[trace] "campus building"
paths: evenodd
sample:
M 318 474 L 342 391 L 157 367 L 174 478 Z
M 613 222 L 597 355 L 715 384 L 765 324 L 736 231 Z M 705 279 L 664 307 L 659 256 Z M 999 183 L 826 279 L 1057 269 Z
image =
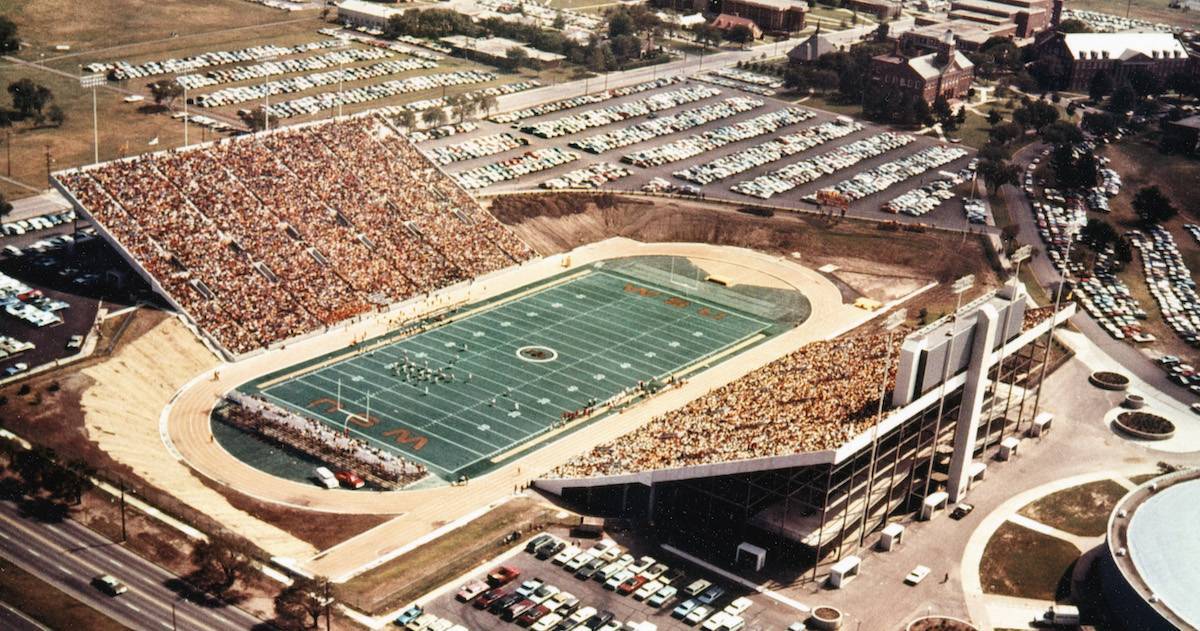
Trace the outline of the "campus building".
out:
M 752 20 L 764 33 L 788 33 L 803 30 L 806 24 L 807 3 L 801 0 L 722 0 L 720 13 L 724 16 L 732 16 Z
M 896 368 L 895 386 L 877 410 L 873 401 L 864 412 L 873 421 L 846 441 L 821 442 L 824 448 L 784 455 L 709 462 L 616 474 L 544 479 L 534 485 L 591 514 L 629 518 L 649 525 L 664 542 L 723 565 L 781 563 L 774 567 L 817 573 L 817 567 L 875 543 L 875 533 L 912 512 L 928 517 L 966 496 L 970 487 L 984 478 L 990 455 L 1018 450 L 1020 436 L 1048 431 L 1050 414 L 1038 413 L 1036 394 L 1045 373 L 1049 328 L 1074 314 L 1073 303 L 1052 317 L 1049 309 L 1028 313 L 1022 286 L 1011 284 L 962 308 L 957 319 L 945 318 L 909 335 L 900 346 L 899 358 L 888 358 Z M 824 418 L 806 429 L 816 435 L 851 422 L 842 418 Z M 603 456 L 613 447 L 603 445 L 579 460 Z M 691 457 L 700 445 L 679 445 Z M 721 419 L 713 419 L 714 431 L 720 431 Z M 859 365 L 854 370 L 877 370 Z
M 995 26 L 1010 24 L 1014 26 L 1015 36 L 1019 38 L 1030 38 L 1050 27 L 1054 16 L 1054 10 L 1050 0 L 952 0 L 949 15 L 949 19 L 961 19 L 986 25 Z
M 337 16 L 340 23 L 347 25 L 381 30 L 385 28 L 389 19 L 393 16 L 402 14 L 403 10 L 395 7 L 362 0 L 343 0 L 337 4 Z
M 896 53 L 877 56 L 872 61 L 869 81 L 878 93 L 887 93 L 899 96 L 907 94 L 914 98 L 920 98 L 930 105 L 940 96 L 950 100 L 962 98 L 970 88 L 974 78 L 974 64 L 962 53 L 957 50 L 952 33 L 947 31 L 937 52 L 911 57 Z
M 1195 525 L 1200 518 L 1200 470 L 1186 470 L 1149 481 L 1125 496 L 1114 509 L 1108 523 L 1103 553 L 1098 555 L 1096 564 L 1103 591 L 1103 603 L 1117 628 L 1129 631 L 1162 631 L 1200 627 L 1200 599 L 1195 597 L 1200 591 L 1200 540 L 1195 535 Z
M 1189 52 L 1172 33 L 1058 33 L 1041 43 L 1042 55 L 1056 55 L 1063 70 L 1062 89 L 1086 92 L 1094 76 L 1102 72 L 1109 73 L 1115 85 L 1120 85 L 1136 72 L 1145 71 L 1164 81 L 1174 73 L 1189 71 Z

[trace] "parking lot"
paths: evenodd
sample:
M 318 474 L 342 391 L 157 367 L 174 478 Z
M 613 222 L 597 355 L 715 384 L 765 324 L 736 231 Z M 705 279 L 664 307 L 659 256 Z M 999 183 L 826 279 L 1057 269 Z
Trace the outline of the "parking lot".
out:
M 801 612 L 703 571 L 658 548 L 627 548 L 619 545 L 605 556 L 620 564 L 622 559 L 627 562 L 626 569 L 645 567 L 650 576 L 659 575 L 655 580 L 665 585 L 668 577 L 673 577 L 669 585 L 679 592 L 664 599 L 658 607 L 649 604 L 655 597 L 641 590 L 647 581 L 627 595 L 606 587 L 601 580 L 577 578 L 577 570 L 564 569 L 579 564 L 563 557 L 585 554 L 603 540 L 595 539 L 572 539 L 564 532 L 558 539 L 566 546 L 556 555 L 542 559 L 524 550 L 532 538 L 523 540 L 515 554 L 503 558 L 495 565 L 512 568 L 520 574 L 499 588 L 507 594 L 515 591 L 531 580 L 544 581 L 546 592 L 562 591 L 569 595 L 556 598 L 568 603 L 533 621 L 508 622 L 502 619 L 503 612 L 495 613 L 474 606 L 476 598 L 488 598 L 485 592 L 464 603 L 457 595 L 458 586 L 428 603 L 423 612 L 470 629 L 490 629 L 530 627 L 555 629 L 571 616 L 562 614 L 569 610 L 573 614 L 591 608 L 595 613 L 591 619 L 596 628 L 615 629 L 617 624 L 648 622 L 660 631 L 670 630 L 743 628 L 781 631 L 805 617 Z M 688 588 L 700 580 L 707 581 L 713 600 L 706 607 L 706 615 L 698 621 L 690 622 L 672 615 L 682 603 L 692 600 L 698 605 L 702 591 L 695 597 L 684 595 Z M 745 607 L 737 616 L 745 626 L 731 625 L 730 614 L 717 615 L 731 605 L 734 612 Z M 604 624 L 596 623 L 595 615 L 612 614 L 611 620 Z M 469 579 L 468 583 L 477 580 L 488 581 L 482 573 Z M 610 570 L 609 577 L 620 575 L 620 571 Z M 561 616 L 563 620 L 549 619 L 551 615 Z
M 938 201 L 931 211 L 928 199 L 915 216 L 885 212 L 881 207 L 904 193 L 945 178 L 941 173 L 959 173 L 972 161 L 973 150 L 939 142 L 933 137 L 891 132 L 899 141 L 879 142 L 889 129 L 739 89 L 685 80 L 593 103 L 585 103 L 513 122 L 480 121 L 476 130 L 419 143 L 428 154 L 460 156 L 443 167 L 480 193 L 586 186 L 611 190 L 688 189 L 706 198 L 815 211 L 812 195 L 823 188 L 861 186 L 861 196 L 852 193 L 847 215 L 863 218 L 914 221 L 961 229 L 969 225 L 959 196 Z M 757 182 L 784 166 L 808 161 L 819 166 L 815 178 L 764 198 L 744 192 L 748 182 Z M 881 191 L 862 185 L 864 172 L 880 175 Z M 494 138 L 501 133 L 513 138 L 508 149 L 500 152 Z M 908 157 L 923 154 L 933 166 L 924 171 Z M 851 157 L 840 156 L 844 147 L 855 154 Z M 481 152 L 474 139 L 490 148 Z M 876 152 L 862 149 L 883 144 Z M 704 168 L 717 162 L 719 169 Z

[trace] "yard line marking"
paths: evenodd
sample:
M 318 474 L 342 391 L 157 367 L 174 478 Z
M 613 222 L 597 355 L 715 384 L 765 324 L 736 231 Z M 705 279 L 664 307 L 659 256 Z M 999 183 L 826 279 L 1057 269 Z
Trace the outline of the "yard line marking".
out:
M 73 574 L 72 570 L 69 569 L 60 564 L 56 564 L 57 568 L 64 573 L 69 574 Z
M 127 601 L 122 601 L 122 604 L 128 608 L 138 613 L 142 612 L 142 609 L 131 603 Z

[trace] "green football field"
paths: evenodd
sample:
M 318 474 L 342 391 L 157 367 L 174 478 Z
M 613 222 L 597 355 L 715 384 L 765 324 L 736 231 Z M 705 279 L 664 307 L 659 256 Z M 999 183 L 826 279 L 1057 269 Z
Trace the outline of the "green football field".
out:
M 564 414 L 625 397 L 641 383 L 664 378 L 769 330 L 774 322 L 701 299 L 663 275 L 653 282 L 613 269 L 594 267 L 464 313 L 434 328 L 390 342 L 364 344 L 365 349 L 268 376 L 247 388 L 279 405 L 349 431 L 375 445 L 424 464 L 436 475 L 449 481 L 463 474 L 475 475 L 514 455 L 542 434 L 564 425 Z M 705 282 L 703 294 L 729 304 L 751 299 Z

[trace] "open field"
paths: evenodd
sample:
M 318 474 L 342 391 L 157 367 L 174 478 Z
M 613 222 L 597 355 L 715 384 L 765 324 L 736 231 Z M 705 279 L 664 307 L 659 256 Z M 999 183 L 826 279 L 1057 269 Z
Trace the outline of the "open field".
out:
M 1126 492 L 1126 488 L 1111 480 L 1101 480 L 1057 492 L 1042 498 L 1022 508 L 1020 514 L 1063 531 L 1082 536 L 1100 536 L 1104 534 L 1108 519 L 1117 502 Z
M 61 54 L 53 50 L 56 45 L 69 45 L 73 54 L 161 40 L 174 39 L 182 43 L 192 36 L 239 26 L 268 24 L 300 19 L 311 19 L 317 15 L 315 11 L 291 13 L 276 10 L 240 0 L 93 0 L 89 2 L 73 2 L 69 0 L 0 0 L 0 13 L 12 18 L 18 26 L 22 39 L 29 44 L 20 52 L 23 58 L 36 60 Z
M 96 631 L 117 631 L 125 628 L 124 626 L 40 579 L 5 559 L 0 558 L 0 600 L 14 604 L 31 617 L 55 629 L 75 628 Z
M 1186 12 L 1168 7 L 1168 0 L 1073 0 L 1068 6 L 1069 9 L 1096 11 L 1129 18 L 1146 20 L 1152 22 L 1194 27 L 1200 26 L 1200 12 L 1192 10 Z
M 526 532 L 539 530 L 554 524 L 567 525 L 578 522 L 561 515 L 559 510 L 538 500 L 524 497 L 510 500 L 472 521 L 379 567 L 359 575 L 337 587 L 337 596 L 352 606 L 372 614 L 378 614 L 395 609 L 494 556 L 503 549 L 502 538 L 514 531 Z
M 980 579 L 984 592 L 994 594 L 1049 601 L 1065 596 L 1064 590 L 1069 586 L 1071 568 L 1081 553 L 1068 542 L 1036 532 L 1010 522 L 1005 522 L 993 535 L 986 546 L 980 565 Z

